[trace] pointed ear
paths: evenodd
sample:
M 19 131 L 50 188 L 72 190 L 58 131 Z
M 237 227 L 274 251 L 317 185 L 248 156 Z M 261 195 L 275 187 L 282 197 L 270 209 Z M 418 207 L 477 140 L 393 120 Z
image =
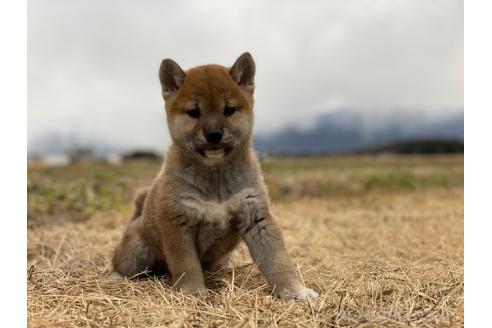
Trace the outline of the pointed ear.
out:
M 245 52 L 239 57 L 233 65 L 230 70 L 230 75 L 239 86 L 252 93 L 253 93 L 255 85 L 254 86 L 255 67 L 255 63 L 252 56 L 249 52 Z
M 178 91 L 182 84 L 185 79 L 186 75 L 179 65 L 171 59 L 164 59 L 161 64 L 159 72 L 159 77 L 161 85 L 163 96 L 165 98 L 170 95 Z

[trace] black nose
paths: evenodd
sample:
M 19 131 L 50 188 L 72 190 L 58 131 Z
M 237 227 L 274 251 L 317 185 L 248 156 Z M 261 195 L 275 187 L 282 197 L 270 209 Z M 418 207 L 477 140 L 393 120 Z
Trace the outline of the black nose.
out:
M 217 144 L 222 140 L 222 136 L 223 136 L 221 131 L 217 129 L 208 129 L 210 130 L 205 130 L 205 137 L 208 143 L 213 144 Z

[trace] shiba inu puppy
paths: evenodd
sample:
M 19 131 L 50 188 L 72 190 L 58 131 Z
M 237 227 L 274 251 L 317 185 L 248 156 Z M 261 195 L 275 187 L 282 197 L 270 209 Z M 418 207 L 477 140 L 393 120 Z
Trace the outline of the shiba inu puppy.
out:
M 266 188 L 258 161 L 252 147 L 255 63 L 250 53 L 243 53 L 230 68 L 217 65 L 207 65 L 193 68 L 185 72 L 172 59 L 164 59 L 161 64 L 159 74 L 172 143 L 167 153 L 164 165 L 151 186 L 137 197 L 135 212 L 122 240 L 114 252 L 113 265 L 114 272 L 131 278 L 144 270 L 169 272 L 173 279 L 175 288 L 184 293 L 198 293 L 206 291 L 202 269 L 222 267 L 228 264 L 231 254 L 242 239 L 247 244 L 252 258 L 277 296 L 286 299 L 303 299 L 316 298 L 318 294 L 302 284 L 287 253 L 280 228 L 272 216 Z

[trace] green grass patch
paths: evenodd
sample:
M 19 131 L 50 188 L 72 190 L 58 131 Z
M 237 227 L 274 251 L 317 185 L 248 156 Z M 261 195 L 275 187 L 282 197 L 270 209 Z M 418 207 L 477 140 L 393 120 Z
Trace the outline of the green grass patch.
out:
M 373 157 L 353 157 L 340 157 L 284 159 L 271 159 L 261 162 L 272 201 L 287 200 L 302 197 L 322 198 L 327 197 L 356 197 L 369 192 L 409 192 L 435 188 L 446 188 L 463 187 L 463 156 L 423 157 L 399 156 L 384 159 Z M 113 166 L 101 163 L 86 163 L 57 168 L 41 167 L 28 167 L 28 193 L 27 204 L 29 225 L 33 225 L 60 220 L 67 220 L 81 222 L 86 220 L 96 213 L 120 209 L 130 204 L 137 188 L 150 184 L 160 168 L 161 163 L 153 161 L 130 161 L 118 166 Z

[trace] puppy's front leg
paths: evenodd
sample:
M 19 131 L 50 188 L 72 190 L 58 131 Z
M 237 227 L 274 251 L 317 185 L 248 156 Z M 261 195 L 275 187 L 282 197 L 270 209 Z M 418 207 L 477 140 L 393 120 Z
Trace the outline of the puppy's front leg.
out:
M 175 226 L 167 228 L 166 235 L 163 239 L 163 246 L 166 263 L 172 276 L 173 281 L 175 285 L 175 289 L 184 293 L 193 294 L 204 292 L 206 289 L 204 282 L 203 274 L 201 265 L 191 233 L 186 226 Z
M 251 197 L 244 202 L 239 213 L 242 227 L 243 237 L 248 247 L 253 260 L 259 267 L 269 284 L 274 290 L 275 295 L 287 300 L 298 299 L 313 299 L 319 295 L 313 290 L 305 287 L 298 276 L 294 267 L 290 260 L 287 252 L 285 246 L 280 228 L 271 215 L 266 201 L 258 200 L 251 201 Z
M 274 290 L 275 295 L 287 300 L 298 299 L 314 299 L 319 295 L 313 290 L 305 287 L 300 280 L 289 257 L 285 247 L 281 231 L 277 224 L 272 217 L 256 217 L 252 222 L 244 234 L 244 239 L 248 247 L 253 260 L 258 264 L 260 270 L 266 278 L 269 284 Z

